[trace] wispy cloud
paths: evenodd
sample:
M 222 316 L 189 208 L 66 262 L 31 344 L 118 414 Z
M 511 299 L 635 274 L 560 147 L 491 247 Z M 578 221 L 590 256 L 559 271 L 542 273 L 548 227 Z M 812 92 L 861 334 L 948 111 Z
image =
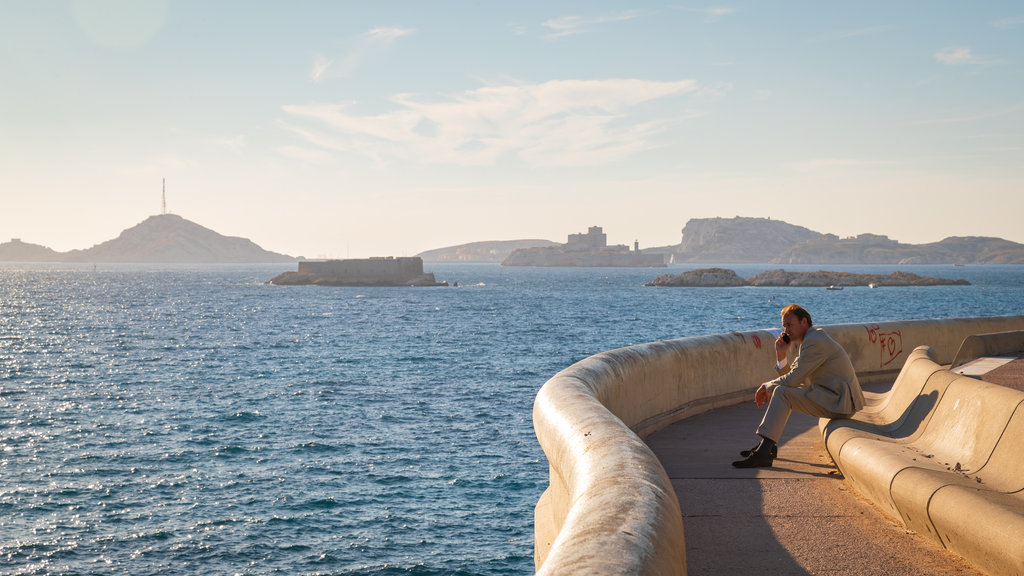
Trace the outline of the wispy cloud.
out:
M 314 83 L 318 83 L 322 81 L 333 63 L 334 62 L 322 55 L 317 55 L 314 62 L 310 77 Z
M 590 17 L 571 15 L 563 16 L 545 21 L 542 25 L 552 31 L 547 37 L 558 38 L 582 33 L 588 31 L 597 25 L 613 22 L 625 21 L 639 17 L 642 11 L 637 10 L 628 10 L 622 12 Z
M 841 31 L 837 34 L 839 38 L 850 38 L 877 35 L 889 30 L 893 27 L 885 24 L 876 26 Z
M 947 48 L 935 54 L 935 59 L 941 63 L 948 65 L 959 65 L 976 63 L 977 59 L 970 48 L 962 47 L 955 47 L 953 48 Z
M 214 141 L 216 145 L 238 156 L 242 155 L 247 145 L 247 138 L 243 135 L 235 135 L 237 136 L 217 138 Z
M 924 125 L 970 123 L 1010 115 L 1018 112 L 1024 109 L 1024 103 L 1011 106 L 993 111 L 970 115 L 954 116 L 943 118 L 938 118 L 919 121 L 917 124 Z
M 316 55 L 309 78 L 315 83 L 319 83 L 328 78 L 335 77 L 346 77 L 361 65 L 366 59 L 385 52 L 397 39 L 414 33 L 413 29 L 394 27 L 380 27 L 369 30 L 355 37 L 348 51 L 338 59 L 332 59 L 322 54 Z
M 1006 29 L 1007 28 L 1012 28 L 1020 25 L 1024 25 L 1024 16 L 1019 16 L 1015 17 L 1009 17 L 996 20 L 991 22 L 991 25 L 996 28 Z
M 283 146 L 278 148 L 278 152 L 282 155 L 304 163 L 321 165 L 330 164 L 332 159 L 331 155 L 327 152 L 323 150 L 296 146 Z
M 997 64 L 997 60 L 976 55 L 970 47 L 950 47 L 937 52 L 934 56 L 937 61 L 943 64 L 953 66 L 961 66 L 965 65 L 976 66 L 985 66 Z
M 376 115 L 361 115 L 352 111 L 352 104 L 306 105 L 285 106 L 283 110 L 298 122 L 312 122 L 314 127 L 287 126 L 315 146 L 330 151 L 361 154 L 382 165 L 399 160 L 428 164 L 485 165 L 512 157 L 533 165 L 594 165 L 616 160 L 657 146 L 656 137 L 673 121 L 681 121 L 682 115 L 665 118 L 645 118 L 637 108 L 644 104 L 697 91 L 698 84 L 691 80 L 660 82 L 633 79 L 557 80 L 536 84 L 519 83 L 487 86 L 434 101 L 408 94 L 393 96 L 394 110 Z
M 812 42 L 825 42 L 878 35 L 884 33 L 893 29 L 894 27 L 890 25 L 877 25 L 873 26 L 852 29 L 836 30 L 830 30 L 819 33 L 817 33 L 808 39 Z
M 890 166 L 895 163 L 891 161 L 874 160 L 851 158 L 819 158 L 795 163 L 793 166 L 798 172 L 812 172 L 837 169 L 859 167 L 864 168 Z
M 705 22 L 715 22 L 726 16 L 734 14 L 738 12 L 737 9 L 730 7 L 715 7 L 695 8 L 676 6 L 672 6 L 672 8 L 679 11 L 695 13 L 703 15 Z

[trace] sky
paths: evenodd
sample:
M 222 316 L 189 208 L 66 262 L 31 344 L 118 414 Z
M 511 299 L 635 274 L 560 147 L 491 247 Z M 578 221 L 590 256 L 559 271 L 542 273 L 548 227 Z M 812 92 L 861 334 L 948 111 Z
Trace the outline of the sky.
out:
M 164 181 L 167 210 L 225 235 L 247 237 L 266 249 L 307 258 L 398 256 L 475 241 L 537 238 L 565 242 L 567 235 L 602 225 L 610 243 L 654 247 L 680 243 L 682 227 L 692 218 L 768 217 L 843 237 L 873 232 L 907 243 L 932 243 L 951 236 L 993 236 L 1024 242 L 1024 5 L 1016 1 L 742 1 L 738 2 L 470 1 L 0 0 L 0 242 L 13 237 L 62 251 L 92 247 L 161 212 Z

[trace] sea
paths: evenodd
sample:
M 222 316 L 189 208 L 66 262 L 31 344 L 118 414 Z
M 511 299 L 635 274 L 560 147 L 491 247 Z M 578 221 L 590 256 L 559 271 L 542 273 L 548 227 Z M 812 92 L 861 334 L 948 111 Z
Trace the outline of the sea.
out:
M 559 370 L 600 351 L 642 343 L 705 334 L 778 327 L 780 307 L 795 301 L 808 308 L 817 324 L 1024 314 L 1024 266 L 790 266 L 786 269 L 888 273 L 899 269 L 927 276 L 968 279 L 971 286 L 848 288 L 645 288 L 657 275 L 693 269 L 532 268 L 428 263 L 426 269 L 453 286 L 373 288 L 274 286 L 265 281 L 295 266 L 0 264 L 0 573 L 18 575 L 161 574 L 506 575 L 533 572 L 533 508 L 548 482 L 548 464 L 532 430 L 531 411 L 537 390 Z M 745 278 L 778 265 L 731 265 Z

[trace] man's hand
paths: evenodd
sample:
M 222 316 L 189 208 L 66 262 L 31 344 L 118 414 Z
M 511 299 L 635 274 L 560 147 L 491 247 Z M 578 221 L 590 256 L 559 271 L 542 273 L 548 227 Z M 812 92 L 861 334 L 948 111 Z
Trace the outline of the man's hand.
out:
M 765 383 L 763 383 L 758 388 L 755 393 L 755 402 L 758 408 L 760 408 L 771 398 L 771 393 Z
M 778 361 L 782 362 L 786 360 L 788 350 L 791 345 L 791 341 L 787 342 L 784 338 L 785 332 L 781 332 L 775 342 L 775 347 Z

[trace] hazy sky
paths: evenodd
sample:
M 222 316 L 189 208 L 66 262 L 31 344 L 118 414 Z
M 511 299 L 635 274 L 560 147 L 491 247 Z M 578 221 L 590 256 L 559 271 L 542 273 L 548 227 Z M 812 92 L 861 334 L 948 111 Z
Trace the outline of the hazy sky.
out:
M 677 244 L 685 221 L 699 217 L 771 217 L 844 237 L 870 231 L 915 244 L 960 235 L 988 235 L 1024 242 L 1024 5 L 1018 1 L 725 2 L 721 3 L 432 1 L 285 1 L 0 0 L 0 242 L 15 237 L 63 251 L 103 242 L 161 210 L 161 178 L 167 178 L 167 210 L 227 235 L 248 237 L 269 250 L 307 257 L 397 255 L 479 240 L 542 238 L 564 242 L 567 234 L 603 225 L 611 243 Z

